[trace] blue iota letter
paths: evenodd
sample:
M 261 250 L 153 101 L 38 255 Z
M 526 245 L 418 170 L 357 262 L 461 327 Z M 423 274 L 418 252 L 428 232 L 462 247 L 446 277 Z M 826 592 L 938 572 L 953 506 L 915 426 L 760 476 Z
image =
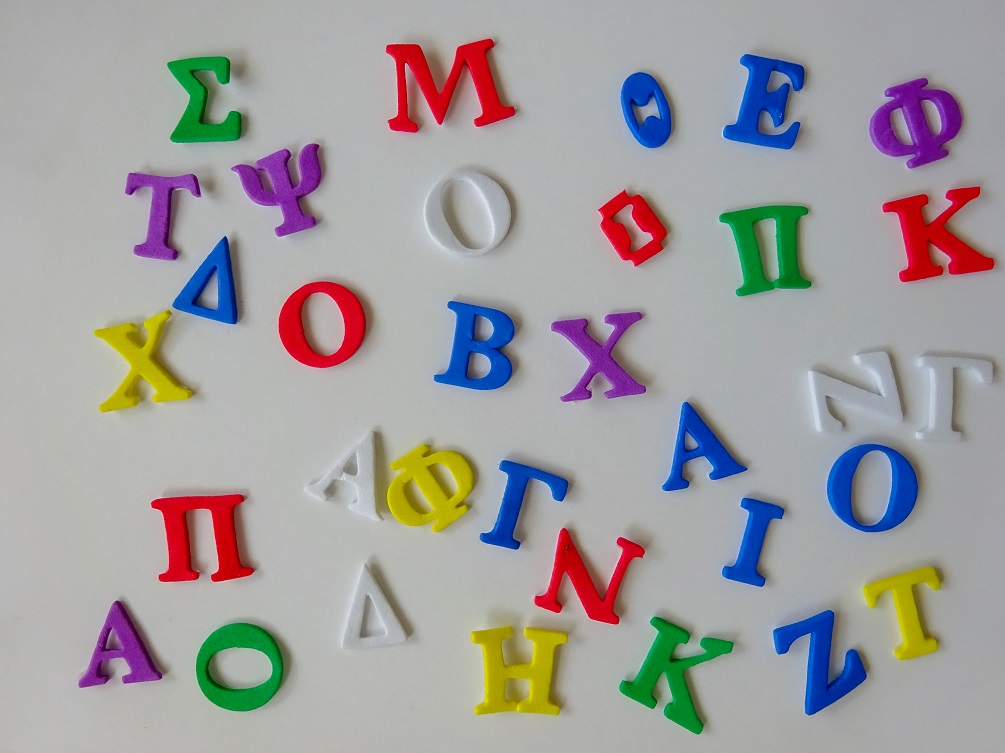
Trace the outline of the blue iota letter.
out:
M 783 74 L 791 80 L 791 88 L 798 91 L 802 88 L 804 79 L 804 67 L 797 64 L 747 54 L 740 59 L 741 64 L 748 69 L 748 79 L 736 123 L 723 128 L 723 137 L 730 140 L 783 149 L 791 149 L 796 139 L 801 124 L 797 121 L 780 134 L 766 134 L 760 131 L 758 126 L 761 112 L 768 112 L 776 129 L 783 124 L 790 85 L 786 83 L 773 90 L 768 89 L 770 74 L 775 71 Z
M 512 363 L 500 350 L 512 340 L 515 330 L 512 319 L 502 311 L 453 301 L 446 304 L 457 316 L 453 347 L 448 367 L 444 373 L 434 376 L 434 382 L 480 390 L 496 389 L 506 384 L 512 374 Z M 488 359 L 489 367 L 487 373 L 480 377 L 473 378 L 468 375 L 469 362 L 472 354 L 479 354 Z M 488 320 L 492 326 L 492 333 L 486 340 L 475 340 L 476 319 L 480 317 Z

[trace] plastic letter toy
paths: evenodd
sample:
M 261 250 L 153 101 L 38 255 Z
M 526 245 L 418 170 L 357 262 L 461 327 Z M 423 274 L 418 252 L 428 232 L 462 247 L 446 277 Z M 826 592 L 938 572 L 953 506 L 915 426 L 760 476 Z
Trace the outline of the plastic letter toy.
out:
M 230 61 L 227 57 L 214 56 L 172 61 L 167 64 L 171 73 L 189 95 L 189 102 L 178 124 L 170 137 L 171 141 L 179 143 L 206 142 L 220 142 L 237 140 L 241 137 L 242 117 L 240 112 L 230 111 L 222 123 L 215 124 L 204 122 L 208 94 L 207 87 L 193 74 L 197 71 L 208 71 L 213 73 L 218 83 L 225 85 L 230 81 Z
M 741 543 L 739 554 L 735 563 L 722 569 L 722 577 L 762 588 L 766 581 L 758 571 L 758 564 L 768 526 L 772 520 L 781 519 L 784 514 L 784 509 L 777 505 L 750 498 L 743 498 L 740 503 L 741 507 L 748 512 L 747 522 Z
M 355 294 L 346 287 L 330 281 L 318 281 L 306 284 L 290 295 L 281 309 L 278 325 L 281 342 L 289 354 L 300 363 L 313 368 L 327 368 L 343 363 L 354 355 L 361 345 L 366 331 L 366 317 L 361 303 Z M 325 355 L 317 353 L 307 339 L 303 319 L 303 307 L 310 296 L 318 293 L 327 295 L 335 302 L 343 318 L 344 332 L 342 345 L 333 354 Z
M 352 487 L 354 495 L 349 505 L 349 510 L 375 521 L 381 521 L 382 517 L 377 509 L 375 486 L 375 433 L 372 429 L 335 462 L 322 476 L 305 487 L 307 493 L 322 502 L 329 501 L 337 492 L 336 481 Z M 356 469 L 355 473 L 347 473 L 346 468 L 350 463 L 354 464 Z
M 195 671 L 199 687 L 207 699 L 223 709 L 241 712 L 254 710 L 267 704 L 278 691 L 283 681 L 284 663 L 280 649 L 272 635 L 259 626 L 246 623 L 233 623 L 222 627 L 213 632 L 202 645 L 197 655 Z M 259 651 L 269 659 L 272 669 L 270 677 L 257 686 L 246 688 L 231 688 L 219 683 L 210 672 L 210 662 L 217 653 L 234 647 Z
M 235 288 L 228 237 L 223 237 L 192 276 L 172 304 L 175 309 L 198 316 L 227 324 L 236 324 L 238 317 Z M 212 309 L 198 304 L 198 299 L 215 274 L 217 278 L 218 292 L 217 309 Z
M 628 127 L 637 141 L 646 148 L 656 148 L 664 144 L 671 134 L 672 124 L 669 104 L 663 91 L 656 79 L 649 74 L 637 71 L 626 79 L 621 89 L 621 101 L 623 114 Z M 642 124 L 638 123 L 634 108 L 644 106 L 651 100 L 655 100 L 660 117 L 650 116 L 646 117 Z
M 103 663 L 115 659 L 123 659 L 131 672 L 122 676 L 121 681 L 126 684 L 161 680 L 162 675 L 156 668 L 145 645 L 135 627 L 124 605 L 119 601 L 115 601 L 111 606 L 98 638 L 96 646 L 86 672 L 77 684 L 81 688 L 105 684 L 109 678 L 103 669 Z M 118 648 L 108 647 L 109 636 L 114 632 L 119 644 Z
M 560 398 L 564 402 L 583 400 L 591 398 L 592 394 L 589 385 L 595 375 L 601 374 L 610 384 L 611 388 L 604 393 L 606 399 L 646 393 L 646 388 L 632 377 L 613 357 L 612 352 L 618 341 L 631 325 L 642 319 L 641 312 L 625 312 L 606 315 L 604 321 L 614 329 L 603 345 L 595 340 L 587 331 L 589 319 L 560 320 L 552 323 L 551 329 L 565 337 L 589 362 L 589 366 L 581 379 L 571 391 Z
M 463 455 L 452 451 L 439 451 L 428 454 L 430 448 L 423 443 L 393 462 L 390 469 L 400 472 L 388 485 L 387 502 L 392 515 L 401 523 L 411 526 L 422 526 L 432 522 L 432 532 L 439 532 L 464 515 L 470 508 L 463 502 L 474 486 L 474 476 L 470 465 Z M 430 469 L 433 465 L 441 465 L 453 479 L 455 490 L 451 496 Z M 419 509 L 406 491 L 408 482 L 413 482 L 430 509 L 426 510 Z
M 926 635 L 923 629 L 913 586 L 923 584 L 934 590 L 941 590 L 941 582 L 935 569 L 929 565 L 912 571 L 903 573 L 865 585 L 863 591 L 867 605 L 871 608 L 875 608 L 879 596 L 886 591 L 891 592 L 902 640 L 902 644 L 893 650 L 896 659 L 907 660 L 935 652 L 938 648 L 937 640 Z
M 852 448 L 841 455 L 831 468 L 827 483 L 827 492 L 830 506 L 839 519 L 856 530 L 873 533 L 887 531 L 901 524 L 913 511 L 918 495 L 918 482 L 916 472 L 908 459 L 892 448 L 876 444 L 864 444 Z M 882 518 L 872 525 L 865 525 L 856 519 L 852 503 L 852 492 L 854 475 L 862 459 L 872 452 L 879 452 L 885 455 L 891 464 L 892 476 L 891 492 L 887 508 Z
M 731 652 L 734 645 L 731 641 L 709 637 L 702 638 L 698 643 L 703 653 L 674 660 L 673 655 L 678 646 L 687 644 L 691 638 L 689 632 L 658 617 L 653 617 L 650 622 L 658 634 L 634 680 L 621 682 L 619 689 L 622 694 L 652 709 L 658 704 L 653 692 L 661 676 L 665 676 L 670 689 L 672 698 L 663 711 L 666 718 L 695 734 L 702 733 L 704 724 L 697 714 L 685 674 L 688 669 Z
M 641 545 L 624 538 L 618 538 L 616 544 L 622 551 L 603 597 L 593 582 L 585 565 L 568 531 L 563 528 L 559 533 L 553 570 L 547 592 L 534 598 L 535 605 L 556 613 L 561 612 L 563 605 L 558 596 L 564 576 L 568 576 L 590 619 L 610 624 L 618 624 L 620 620 L 614 608 L 618 592 L 627 569 L 633 559 L 644 557 L 645 551 Z
M 956 441 L 962 438 L 962 433 L 953 428 L 954 412 L 954 395 L 957 383 L 955 377 L 957 370 L 967 370 L 974 374 L 982 384 L 991 384 L 994 376 L 994 366 L 990 360 L 947 355 L 925 354 L 917 360 L 918 365 L 928 370 L 930 378 L 929 397 L 929 413 L 928 426 L 915 434 L 917 439 L 940 441 Z
M 168 569 L 158 577 L 161 582 L 187 581 L 199 579 L 199 573 L 191 568 L 191 550 L 187 517 L 188 512 L 200 509 L 210 511 L 218 559 L 218 570 L 211 575 L 211 580 L 215 582 L 245 577 L 253 574 L 254 568 L 244 566 L 241 561 L 235 525 L 236 506 L 244 501 L 244 496 L 239 494 L 210 496 L 187 496 L 155 499 L 150 506 L 161 512 L 164 519 L 168 552 Z
M 946 228 L 948 221 L 962 208 L 980 195 L 981 188 L 975 186 L 947 190 L 946 197 L 950 202 L 950 206 L 931 222 L 927 224 L 924 217 L 924 208 L 930 200 L 925 193 L 889 202 L 882 206 L 883 212 L 896 214 L 899 220 L 909 266 L 899 273 L 899 279 L 903 282 L 911 282 L 939 276 L 943 273 L 943 267 L 931 261 L 930 246 L 936 246 L 949 258 L 948 271 L 952 275 L 989 271 L 995 267 L 995 260 L 980 253 Z
M 881 350 L 856 354 L 854 358 L 855 363 L 871 372 L 877 391 L 873 392 L 814 370 L 808 371 L 810 395 L 816 429 L 820 432 L 840 432 L 844 427 L 843 421 L 834 416 L 830 406 L 831 402 L 838 401 L 859 412 L 892 422 L 903 421 L 903 413 L 896 374 L 889 353 Z
M 502 643 L 513 636 L 513 628 L 508 626 L 471 632 L 471 642 L 482 646 L 484 673 L 484 700 L 473 710 L 476 715 L 504 712 L 535 713 L 557 716 L 561 708 L 550 700 L 550 693 L 556 648 L 569 640 L 566 633 L 526 627 L 523 634 L 534 645 L 531 662 L 523 664 L 506 664 L 503 654 Z M 525 699 L 518 701 L 510 699 L 506 692 L 508 680 L 527 680 L 528 694 Z
M 459 46 L 456 51 L 453 63 L 442 89 L 437 88 L 422 48 L 417 44 L 388 44 L 385 51 L 395 60 L 396 70 L 398 113 L 387 122 L 392 131 L 417 132 L 419 125 L 409 117 L 408 90 L 405 72 L 406 65 L 410 70 L 437 123 L 442 125 L 463 69 L 468 68 L 483 113 L 474 119 L 474 126 L 481 127 L 515 115 L 515 107 L 504 105 L 500 100 L 487 58 L 487 52 L 495 45 L 491 39 L 485 39 Z
M 145 320 L 143 325 L 147 333 L 146 342 L 140 343 L 137 336 L 140 328 L 132 322 L 107 328 L 95 330 L 94 335 L 105 342 L 127 361 L 130 367 L 126 376 L 112 395 L 99 405 L 99 411 L 104 412 L 133 407 L 141 401 L 138 388 L 140 379 L 147 381 L 154 389 L 153 402 L 162 402 L 188 399 L 194 394 L 191 390 L 177 382 L 161 365 L 154 360 L 160 340 L 163 327 L 171 315 L 171 311 L 165 311 Z
M 809 213 L 805 206 L 790 206 L 775 205 L 752 208 L 726 213 L 719 216 L 719 221 L 730 226 L 739 255 L 743 284 L 735 292 L 738 297 L 779 289 L 805 289 L 811 286 L 811 282 L 802 276 L 800 269 L 797 231 L 799 218 Z M 768 281 L 765 275 L 761 251 L 754 227 L 756 223 L 768 219 L 774 220 L 776 232 L 775 245 L 779 275 L 775 281 Z
M 870 136 L 877 149 L 885 155 L 897 157 L 913 155 L 906 163 L 907 168 L 914 168 L 947 157 L 950 153 L 942 146 L 958 134 L 962 125 L 962 115 L 956 99 L 948 92 L 936 89 L 927 89 L 928 79 L 920 78 L 887 89 L 884 94 L 892 99 L 877 110 L 870 122 Z M 892 115 L 897 110 L 902 110 L 911 143 L 906 144 L 900 141 L 893 126 Z M 924 100 L 933 103 L 940 120 L 940 129 L 938 133 L 933 132 L 923 107 Z
M 625 190 L 598 209 L 602 217 L 600 227 L 620 258 L 636 266 L 651 258 L 663 249 L 663 244 L 667 236 L 667 230 L 643 197 L 636 195 L 629 196 Z M 635 250 L 631 250 L 631 238 L 626 228 L 614 219 L 615 215 L 627 206 L 631 206 L 631 217 L 641 232 L 650 235 L 650 240 Z
M 300 180 L 294 187 L 287 163 L 291 156 L 290 151 L 283 149 L 259 160 L 256 164 L 257 169 L 242 163 L 231 168 L 237 174 L 248 197 L 257 204 L 264 206 L 277 206 L 282 210 L 283 222 L 275 228 L 275 234 L 280 237 L 312 228 L 317 224 L 313 216 L 304 214 L 298 200 L 313 192 L 320 184 L 322 173 L 318 152 L 321 147 L 317 144 L 308 144 L 299 152 L 298 161 Z M 271 190 L 265 188 L 260 171 L 268 175 Z
M 708 479 L 717 480 L 746 471 L 746 467 L 737 462 L 695 409 L 689 403 L 683 402 L 670 473 L 662 488 L 666 491 L 674 491 L 688 488 L 689 482 L 683 475 L 684 464 L 700 457 L 706 458 L 712 467 Z M 696 445 L 693 449 L 686 449 L 688 435 Z
M 553 499 L 560 502 L 564 500 L 568 490 L 569 483 L 566 479 L 533 467 L 506 460 L 500 462 L 499 469 L 508 476 L 495 526 L 491 531 L 480 534 L 480 540 L 485 543 L 512 549 L 518 549 L 522 543 L 514 538 L 516 524 L 526 495 L 527 486 L 531 480 L 537 480 L 549 486 Z
M 736 124 L 724 127 L 723 138 L 735 141 L 749 143 L 761 146 L 789 149 L 794 145 L 800 126 L 799 122 L 792 123 L 784 132 L 777 134 L 766 134 L 759 130 L 760 112 L 768 112 L 776 129 L 783 125 L 790 85 L 786 83 L 773 90 L 767 90 L 771 74 L 776 71 L 790 78 L 792 90 L 800 91 L 804 82 L 804 67 L 798 64 L 746 54 L 739 61 L 748 71 L 748 79 Z
M 456 325 L 453 346 L 449 364 L 445 372 L 434 376 L 434 382 L 479 390 L 494 390 L 506 384 L 512 375 L 512 362 L 501 350 L 513 339 L 515 331 L 512 319 L 502 311 L 454 301 L 449 301 L 447 307 L 456 314 Z M 471 357 L 475 353 L 488 359 L 489 371 L 480 377 L 469 377 L 469 368 Z M 477 318 L 488 320 L 493 327 L 491 336 L 484 340 L 477 340 L 475 336 Z
M 406 641 L 407 637 L 406 631 L 384 592 L 372 574 L 365 562 L 361 568 L 342 638 L 341 647 L 347 649 L 373 648 L 400 644 Z M 364 635 L 364 620 L 368 600 L 384 628 L 384 634 Z
M 775 629 L 773 634 L 776 653 L 780 655 L 787 653 L 794 641 L 806 635 L 810 636 L 809 653 L 804 708 L 806 715 L 813 715 L 839 700 L 860 685 L 866 678 L 866 671 L 859 653 L 853 649 L 846 651 L 843 669 L 839 676 L 832 681 L 828 680 L 835 615 L 833 611 L 827 610 L 805 620 Z
M 510 201 L 504 189 L 494 180 L 479 172 L 467 170 L 461 170 L 449 174 L 432 187 L 427 195 L 424 206 L 424 220 L 427 231 L 432 239 L 444 250 L 456 257 L 471 257 L 484 254 L 498 247 L 505 238 L 510 228 L 512 217 L 512 209 Z M 446 217 L 443 202 L 445 189 L 455 181 L 464 181 L 475 189 L 484 203 L 489 217 L 491 228 L 491 239 L 482 247 L 467 247 L 457 236 Z
M 179 252 L 169 245 L 172 192 L 181 189 L 186 190 L 197 198 L 201 196 L 197 177 L 193 174 L 178 176 L 157 176 L 139 173 L 128 173 L 125 191 L 126 195 L 131 195 L 139 188 L 148 186 L 151 190 L 151 203 L 146 241 L 134 246 L 134 254 L 142 257 L 166 260 L 175 260 Z

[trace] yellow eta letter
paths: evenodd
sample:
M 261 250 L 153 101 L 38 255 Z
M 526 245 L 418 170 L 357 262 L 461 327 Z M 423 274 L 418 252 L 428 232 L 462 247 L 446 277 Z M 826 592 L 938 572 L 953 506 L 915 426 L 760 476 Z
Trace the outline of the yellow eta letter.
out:
M 513 636 L 513 628 L 507 626 L 471 632 L 471 641 L 482 646 L 484 669 L 484 701 L 473 709 L 476 715 L 505 712 L 533 713 L 555 715 L 560 714 L 560 707 L 550 700 L 550 691 L 556 648 L 569 640 L 566 633 L 526 627 L 523 633 L 534 645 L 531 661 L 525 664 L 505 665 L 502 646 L 505 640 Z M 506 695 L 506 684 L 508 680 L 526 680 L 528 684 L 528 697 L 520 701 L 512 700 Z

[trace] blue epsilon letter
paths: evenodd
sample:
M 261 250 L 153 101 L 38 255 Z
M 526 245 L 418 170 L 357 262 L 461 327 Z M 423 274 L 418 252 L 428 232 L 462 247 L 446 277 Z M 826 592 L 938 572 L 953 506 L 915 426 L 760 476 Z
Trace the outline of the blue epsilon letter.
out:
M 648 148 L 657 148 L 666 142 L 671 134 L 672 126 L 669 104 L 658 82 L 650 74 L 638 72 L 631 75 L 625 80 L 621 92 L 621 101 L 624 117 L 629 128 L 638 142 Z M 659 118 L 649 115 L 640 126 L 632 105 L 641 107 L 646 105 L 650 99 L 655 99 L 659 114 Z
M 767 89 L 771 73 L 776 70 L 791 79 L 793 89 L 798 91 L 802 88 L 804 79 L 804 68 L 800 65 L 779 60 L 761 57 L 747 54 L 740 59 L 741 64 L 748 69 L 748 79 L 736 124 L 724 127 L 723 134 L 725 139 L 770 147 L 789 149 L 794 145 L 801 123 L 795 122 L 781 134 L 765 134 L 758 129 L 761 111 L 768 112 L 775 127 L 781 127 L 784 119 L 787 98 L 790 88 L 789 84 L 784 84 L 771 91 Z
M 687 488 L 690 484 L 683 476 L 683 466 L 687 462 L 704 456 L 713 467 L 708 477 L 714 481 L 748 470 L 733 458 L 695 409 L 685 401 L 682 406 L 678 431 L 671 468 L 668 478 L 662 487 L 664 491 L 673 491 Z M 686 436 L 690 436 L 696 444 L 695 449 L 686 450 Z
M 509 316 L 499 310 L 451 301 L 446 305 L 457 317 L 454 341 L 450 362 L 445 372 L 434 376 L 434 382 L 481 390 L 497 389 L 507 383 L 512 374 L 512 363 L 500 350 L 513 339 L 515 330 L 513 322 Z M 489 362 L 489 370 L 484 376 L 476 378 L 468 377 L 469 356 L 476 353 L 485 356 Z M 485 340 L 475 340 L 475 327 L 478 316 L 486 319 L 493 325 L 492 335 Z
M 555 500 L 561 502 L 567 494 L 569 483 L 566 479 L 533 467 L 503 459 L 498 468 L 507 474 L 507 480 L 495 526 L 490 532 L 482 533 L 479 537 L 482 542 L 515 550 L 520 547 L 520 542 L 514 538 L 515 527 L 524 499 L 528 483 L 532 480 L 537 480 L 548 485 Z
M 768 526 L 771 521 L 783 518 L 784 510 L 780 506 L 751 498 L 744 498 L 739 505 L 749 513 L 738 556 L 735 563 L 722 569 L 722 577 L 762 588 L 766 579 L 758 572 L 757 568 Z

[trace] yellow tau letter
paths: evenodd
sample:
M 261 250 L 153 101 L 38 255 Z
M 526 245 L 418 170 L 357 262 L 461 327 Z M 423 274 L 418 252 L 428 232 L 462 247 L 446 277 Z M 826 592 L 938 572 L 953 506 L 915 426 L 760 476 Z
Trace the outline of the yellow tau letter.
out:
M 928 566 L 916 570 L 900 574 L 865 585 L 863 591 L 867 604 L 871 609 L 876 606 L 879 595 L 887 591 L 891 591 L 902 640 L 902 644 L 893 650 L 896 658 L 903 660 L 914 658 L 934 652 L 938 649 L 937 639 L 925 635 L 922 625 L 913 589 L 914 585 L 924 584 L 934 590 L 939 590 L 942 586 L 934 567 Z
M 513 636 L 513 627 L 504 627 L 471 632 L 471 642 L 482 645 L 484 669 L 484 701 L 473 709 L 476 715 L 512 711 L 553 715 L 559 715 L 560 707 L 549 700 L 555 653 L 558 646 L 567 642 L 569 636 L 565 633 L 534 628 L 524 628 L 524 634 L 534 645 L 531 662 L 512 666 L 505 664 L 502 647 L 502 642 Z M 510 700 L 506 694 L 506 684 L 507 680 L 526 680 L 528 684 L 528 697 L 520 701 Z
M 104 341 L 120 354 L 130 365 L 129 371 L 115 392 L 99 406 L 99 411 L 106 412 L 136 406 L 140 401 L 138 386 L 141 378 L 147 381 L 155 390 L 152 400 L 158 402 L 188 399 L 193 395 L 192 391 L 179 383 L 154 359 L 164 325 L 171 315 L 171 311 L 164 311 L 144 320 L 144 326 L 147 332 L 146 342 L 141 343 L 137 336 L 139 329 L 133 322 L 94 331 L 95 336 Z
M 432 531 L 439 532 L 465 514 L 469 508 L 463 501 L 473 488 L 474 482 L 471 466 L 463 456 L 453 451 L 440 451 L 426 455 L 430 448 L 426 445 L 420 445 L 392 463 L 390 468 L 400 472 L 390 483 L 387 493 L 387 500 L 390 511 L 399 522 L 411 526 L 421 526 L 433 521 Z M 450 497 L 429 467 L 437 464 L 443 466 L 453 478 L 456 490 Z M 430 510 L 420 510 L 406 494 L 406 483 L 413 481 L 429 506 Z

